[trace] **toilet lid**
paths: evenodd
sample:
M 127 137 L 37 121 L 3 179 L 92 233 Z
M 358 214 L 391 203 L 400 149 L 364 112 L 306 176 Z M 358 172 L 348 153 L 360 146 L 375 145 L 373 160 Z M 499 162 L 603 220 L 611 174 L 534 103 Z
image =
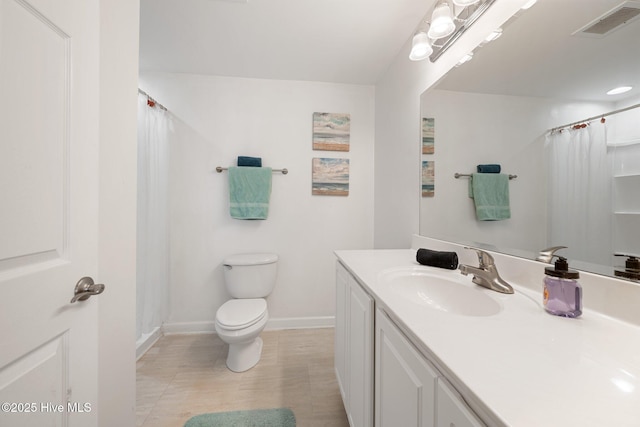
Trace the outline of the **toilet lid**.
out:
M 247 327 L 261 320 L 266 315 L 267 309 L 266 299 L 261 298 L 254 299 L 234 299 L 226 302 L 219 308 L 216 314 L 216 320 L 219 325 L 229 330 L 235 330 Z

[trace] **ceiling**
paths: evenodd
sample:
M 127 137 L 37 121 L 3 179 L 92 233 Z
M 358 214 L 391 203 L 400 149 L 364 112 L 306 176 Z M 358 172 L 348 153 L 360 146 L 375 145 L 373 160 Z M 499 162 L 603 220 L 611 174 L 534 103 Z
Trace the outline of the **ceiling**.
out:
M 619 101 L 625 98 L 640 96 L 640 19 L 636 19 L 601 38 L 573 34 L 605 13 L 624 3 L 640 7 L 640 2 L 625 2 L 621 0 L 539 0 L 533 7 L 520 13 L 505 29 L 502 37 L 478 49 L 471 61 L 451 71 L 437 88 L 470 92 L 556 98 L 584 101 Z M 635 86 L 631 92 L 613 97 L 605 95 L 607 90 L 622 85 Z
M 433 0 L 141 0 L 140 37 L 140 70 L 272 79 L 315 81 L 356 84 L 376 84 L 431 6 Z

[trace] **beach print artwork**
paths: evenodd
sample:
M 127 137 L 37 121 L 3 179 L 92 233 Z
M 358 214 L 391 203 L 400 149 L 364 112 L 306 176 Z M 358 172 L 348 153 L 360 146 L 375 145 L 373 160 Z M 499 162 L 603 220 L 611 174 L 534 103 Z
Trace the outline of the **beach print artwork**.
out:
M 434 161 L 422 161 L 422 197 L 433 197 L 435 193 L 435 176 Z
M 323 158 L 312 158 L 312 195 L 319 195 L 348 196 L 349 192 L 349 159 Z
M 422 118 L 422 154 L 434 154 L 435 132 L 435 118 Z
M 350 114 L 326 113 L 321 113 L 315 112 L 313 115 L 313 150 L 336 151 L 349 151 L 350 145 Z

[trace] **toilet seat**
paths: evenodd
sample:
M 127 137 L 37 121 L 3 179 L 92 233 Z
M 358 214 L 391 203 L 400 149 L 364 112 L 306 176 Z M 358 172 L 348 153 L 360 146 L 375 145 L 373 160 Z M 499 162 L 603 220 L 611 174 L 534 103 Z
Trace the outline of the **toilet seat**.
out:
M 254 299 L 233 299 L 226 302 L 219 308 L 216 314 L 216 322 L 220 328 L 231 331 L 242 329 L 249 327 L 261 321 L 266 316 L 267 310 L 266 300 L 262 298 L 256 298 Z

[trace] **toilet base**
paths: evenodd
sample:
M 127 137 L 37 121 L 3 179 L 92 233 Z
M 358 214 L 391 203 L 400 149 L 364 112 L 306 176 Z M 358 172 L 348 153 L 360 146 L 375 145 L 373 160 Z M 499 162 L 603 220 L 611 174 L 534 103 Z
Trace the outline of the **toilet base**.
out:
M 263 346 L 263 341 L 260 336 L 248 343 L 235 343 L 229 345 L 229 351 L 226 362 L 227 367 L 232 371 L 237 372 L 243 372 L 249 370 L 257 364 L 260 359 Z

